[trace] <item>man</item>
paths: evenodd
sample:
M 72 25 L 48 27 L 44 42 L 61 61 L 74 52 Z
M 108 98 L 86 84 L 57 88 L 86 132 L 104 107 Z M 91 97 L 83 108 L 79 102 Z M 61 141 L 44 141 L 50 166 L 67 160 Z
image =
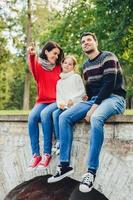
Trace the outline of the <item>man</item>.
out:
M 96 174 L 99 164 L 99 157 L 104 138 L 104 132 L 103 127 L 106 120 L 113 115 L 119 114 L 124 112 L 125 108 L 125 99 L 126 93 L 123 87 L 123 80 L 122 71 L 121 67 L 117 58 L 113 53 L 105 51 L 98 51 L 98 42 L 94 33 L 86 32 L 81 35 L 81 45 L 84 52 L 87 55 L 88 59 L 83 66 L 83 75 L 86 82 L 86 88 L 88 96 L 88 100 L 86 102 L 82 102 L 76 105 L 72 108 L 67 110 L 61 114 L 59 119 L 60 135 L 61 146 L 60 147 L 60 164 L 55 175 L 48 179 L 48 182 L 56 182 L 73 173 L 73 169 L 70 165 L 70 159 L 72 140 L 72 128 L 74 124 L 85 117 L 86 121 L 90 122 L 91 128 L 91 133 L 89 154 L 87 172 L 83 177 L 84 177 L 79 187 L 80 192 L 88 192 L 92 189 Z

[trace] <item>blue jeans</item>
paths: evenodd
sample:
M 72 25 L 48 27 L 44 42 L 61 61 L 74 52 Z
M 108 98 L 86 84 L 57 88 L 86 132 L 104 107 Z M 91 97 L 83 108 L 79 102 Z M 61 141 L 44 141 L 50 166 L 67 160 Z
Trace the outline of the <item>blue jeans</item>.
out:
M 123 97 L 116 95 L 112 95 L 107 99 L 102 101 L 102 102 L 97 108 L 92 115 L 90 121 L 91 127 L 90 148 L 88 154 L 88 168 L 97 169 L 99 165 L 99 157 L 104 138 L 104 132 L 103 127 L 106 120 L 113 115 L 119 114 L 124 112 L 125 108 L 125 101 Z M 94 103 L 96 97 L 92 97 L 92 99 L 86 102 L 82 102 L 65 111 L 60 115 L 59 120 L 59 124 L 60 144 L 60 162 L 70 162 L 71 151 L 73 136 L 73 131 L 72 129 L 74 124 L 85 117 L 88 111 Z
M 59 117 L 62 112 L 66 110 L 58 109 L 54 111 L 52 115 L 53 115 L 53 118 L 54 130 L 56 140 L 59 142 L 60 138 L 59 140 L 60 137 L 59 136 Z
M 41 122 L 43 133 L 43 134 L 44 142 L 43 140 L 44 145 L 43 150 L 44 148 L 44 153 L 46 153 L 51 154 L 52 142 L 53 124 L 52 116 L 52 112 L 57 109 L 57 105 L 56 103 L 52 103 L 50 104 L 36 104 L 30 113 L 28 119 L 28 124 L 30 140 L 31 144 L 32 154 L 40 155 L 39 135 L 39 122 Z

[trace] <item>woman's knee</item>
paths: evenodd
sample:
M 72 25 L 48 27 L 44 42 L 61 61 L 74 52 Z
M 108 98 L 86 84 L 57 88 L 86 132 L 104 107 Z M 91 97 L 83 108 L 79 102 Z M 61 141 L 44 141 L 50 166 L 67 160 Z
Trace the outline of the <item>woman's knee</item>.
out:
M 41 111 L 40 115 L 41 121 L 42 121 L 47 117 L 48 113 L 46 109 L 45 107 L 45 109 Z
M 29 124 L 31 122 L 39 121 L 39 117 L 37 113 L 31 111 L 29 114 L 28 119 Z
M 40 115 L 41 121 L 49 120 L 52 116 L 52 112 L 50 112 L 47 108 L 47 107 L 41 111 Z

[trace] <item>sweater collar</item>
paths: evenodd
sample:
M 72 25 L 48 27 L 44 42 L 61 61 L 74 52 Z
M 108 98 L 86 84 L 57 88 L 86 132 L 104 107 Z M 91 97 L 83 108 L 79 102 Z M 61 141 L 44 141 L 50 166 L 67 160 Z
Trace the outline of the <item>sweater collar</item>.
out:
M 100 51 L 98 55 L 96 57 L 92 59 L 88 59 L 90 63 L 91 62 L 92 62 L 96 60 L 102 53 L 102 51 Z
M 71 76 L 76 72 L 72 71 L 71 72 L 65 73 L 62 72 L 60 75 L 61 80 L 62 79 L 65 79 Z

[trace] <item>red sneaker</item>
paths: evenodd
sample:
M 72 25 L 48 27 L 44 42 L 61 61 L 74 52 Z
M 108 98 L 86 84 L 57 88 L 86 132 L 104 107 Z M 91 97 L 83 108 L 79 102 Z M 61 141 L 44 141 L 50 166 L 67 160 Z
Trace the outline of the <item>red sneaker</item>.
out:
M 45 153 L 42 158 L 41 162 L 39 163 L 38 168 L 44 168 L 48 167 L 49 164 L 51 159 L 52 158 L 50 154 L 47 154 Z
M 34 170 L 37 166 L 41 160 L 43 158 L 40 156 L 36 156 L 38 155 L 34 154 L 30 162 L 28 169 L 30 172 L 30 170 Z

